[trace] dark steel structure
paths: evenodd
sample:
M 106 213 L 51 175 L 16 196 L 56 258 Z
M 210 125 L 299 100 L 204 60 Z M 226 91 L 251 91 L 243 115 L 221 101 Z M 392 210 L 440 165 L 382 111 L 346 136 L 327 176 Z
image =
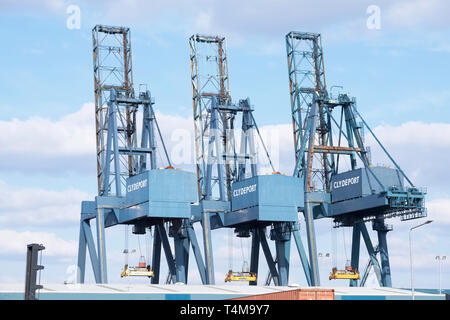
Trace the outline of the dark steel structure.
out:
M 39 252 L 42 256 L 42 251 L 46 248 L 42 245 L 36 243 L 27 245 L 27 253 L 26 272 L 25 289 L 25 293 L 24 300 L 36 300 L 36 290 L 42 289 L 44 287 L 37 283 L 37 276 L 40 271 L 44 269 L 44 266 L 38 265 L 39 257 Z
M 426 217 L 426 210 L 424 204 L 425 190 L 418 189 L 405 174 L 378 139 L 357 110 L 356 99 L 346 94 L 332 95 L 326 84 L 323 51 L 320 34 L 297 32 L 291 32 L 286 35 L 286 43 L 290 94 L 296 161 L 294 176 L 302 177 L 305 190 L 304 214 L 306 222 L 312 281 L 314 285 L 319 285 L 319 279 L 314 231 L 314 219 L 325 218 L 333 218 L 336 227 L 349 227 L 353 228 L 351 267 L 355 270 L 359 269 L 360 241 L 362 236 L 370 257 L 368 268 L 373 267 L 381 286 L 391 286 L 391 277 L 386 234 L 393 228 L 385 223 L 385 219 L 395 217 L 405 220 Z M 393 164 L 394 168 L 377 167 L 372 164 L 364 140 L 364 129 L 369 132 L 379 147 Z M 370 221 L 378 236 L 378 246 L 373 246 L 365 223 Z M 356 286 L 358 280 L 351 280 L 349 285 Z M 381 265 L 377 258 L 377 252 L 381 257 Z
M 254 275 L 258 273 L 259 251 L 262 247 L 274 284 L 283 286 L 288 285 L 291 237 L 294 236 L 304 269 L 309 280 L 309 266 L 298 231 L 298 207 L 303 205 L 302 200 L 303 193 L 298 178 L 281 175 L 272 167 L 274 175 L 258 176 L 255 140 L 256 133 L 261 137 L 253 115 L 253 110 L 248 98 L 233 104 L 230 94 L 229 86 L 228 63 L 224 37 L 194 35 L 189 39 L 190 49 L 191 75 L 195 132 L 195 148 L 199 198 L 199 207 L 193 206 L 193 216 L 202 223 L 204 241 L 205 263 L 208 283 L 214 283 L 213 249 L 210 230 L 220 228 L 233 228 L 237 237 L 252 238 L 250 265 L 250 274 Z M 266 237 L 266 228 L 270 228 L 270 239 L 275 242 L 275 260 L 270 250 Z M 264 152 L 271 161 L 263 142 Z M 251 280 L 249 285 L 256 285 L 257 281 Z
M 159 283 L 160 273 L 161 253 L 163 249 L 167 262 L 170 282 L 187 282 L 189 253 L 190 246 L 193 247 L 201 278 L 204 279 L 205 273 L 193 227 L 190 221 L 191 211 L 190 204 L 197 202 L 195 174 L 172 168 L 153 108 L 154 102 L 149 90 L 144 90 L 135 96 L 132 73 L 130 34 L 129 28 L 97 25 L 93 30 L 94 79 L 96 116 L 98 187 L 98 195 L 94 201 L 83 201 L 81 211 L 78 263 L 79 271 L 78 280 L 84 283 L 85 276 L 86 254 L 88 249 L 96 283 L 108 283 L 105 229 L 112 226 L 123 225 L 128 238 L 128 226 L 133 226 L 132 233 L 138 235 L 152 232 L 153 236 L 151 266 L 153 272 L 152 283 Z M 97 250 L 95 245 L 90 222 L 95 220 L 97 236 Z M 159 164 L 165 167 L 157 168 L 157 154 L 166 161 Z M 172 252 L 168 236 L 174 239 L 174 252 Z M 138 116 L 142 119 L 138 126 Z M 126 258 L 125 269 L 129 265 Z M 127 246 L 123 253 L 128 254 Z

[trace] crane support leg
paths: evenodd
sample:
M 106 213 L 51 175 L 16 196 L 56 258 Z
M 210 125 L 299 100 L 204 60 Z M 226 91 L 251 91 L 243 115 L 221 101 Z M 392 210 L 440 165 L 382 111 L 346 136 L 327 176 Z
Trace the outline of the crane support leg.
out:
M 175 283 L 177 282 L 177 273 L 174 258 L 171 250 L 170 245 L 165 228 L 164 228 L 163 224 L 158 224 L 157 227 L 158 231 L 160 235 L 162 244 L 166 258 L 169 269 L 170 275 L 171 273 L 172 282 Z
M 313 203 L 309 200 L 310 194 L 307 192 L 305 192 L 305 209 L 304 213 L 306 225 L 307 232 L 308 246 L 310 266 L 310 270 L 311 286 L 320 286 L 319 268 L 318 265 L 317 251 L 315 235 L 313 215 Z
M 272 231 L 272 240 L 275 240 L 276 253 L 280 286 L 284 286 L 288 285 L 289 275 L 290 246 L 291 233 L 289 227 L 287 223 L 277 223 Z
M 194 228 L 193 227 L 191 223 L 187 228 L 188 233 L 191 244 L 196 261 L 202 283 L 202 284 L 206 284 L 206 272 L 204 263 L 202 258 L 201 253 L 200 247 L 198 243 Z
M 369 235 L 365 224 L 363 222 L 360 226 L 361 233 L 363 237 L 371 262 L 371 264 L 373 267 L 380 286 L 383 286 L 382 277 L 380 266 L 378 260 L 376 256 L 376 252 L 373 246 Z M 361 286 L 363 285 L 365 281 L 361 281 Z
M 289 273 L 289 267 L 290 245 L 290 241 L 276 241 L 276 248 L 277 258 L 278 270 L 280 281 L 280 285 L 282 286 L 286 286 L 288 285 Z
M 382 286 L 388 287 L 392 287 L 392 286 L 389 257 L 388 251 L 387 240 L 387 233 L 393 229 L 384 223 L 384 219 L 383 219 L 373 221 L 373 229 L 377 231 L 378 235 L 378 242 L 382 269 L 381 272 L 382 282 Z
M 202 220 L 204 248 L 205 257 L 206 271 L 206 284 L 215 284 L 214 273 L 213 257 L 212 250 L 211 227 L 210 220 L 210 212 L 203 210 L 202 216 Z
M 276 268 L 276 265 L 274 261 L 268 245 L 264 230 L 265 229 L 261 229 L 260 232 L 260 238 L 261 246 L 267 262 L 271 276 L 274 281 L 275 286 L 279 286 L 280 284 L 280 280 L 278 272 Z
M 300 258 L 305 275 L 308 285 L 309 286 L 311 286 L 311 272 L 307 256 L 300 236 L 299 230 L 294 227 L 294 229 L 292 232 L 297 248 Z
M 260 237 L 258 228 L 255 228 L 252 233 L 252 242 L 251 253 L 250 268 L 250 272 L 257 274 L 258 274 L 259 257 L 260 241 L 259 239 Z M 250 280 L 249 285 L 257 285 L 257 281 L 251 281 Z
M 190 248 L 189 238 L 186 236 L 178 234 L 174 238 L 175 255 L 176 269 L 176 276 L 177 282 L 181 282 L 187 284 L 188 263 L 189 261 L 189 246 Z
M 106 251 L 105 236 L 104 213 L 104 208 L 98 208 L 97 211 L 96 223 L 97 231 L 97 242 L 98 262 L 99 278 L 97 283 L 107 283 L 107 270 Z
M 80 223 L 80 235 L 79 239 L 78 262 L 78 270 L 77 283 L 84 283 L 85 279 L 86 253 L 86 246 L 87 246 L 89 253 L 91 263 L 96 283 L 100 283 L 99 270 L 99 265 L 93 237 L 91 229 L 89 220 L 82 220 Z
M 84 283 L 85 279 L 86 254 L 86 249 L 87 245 L 86 236 L 84 231 L 83 226 L 84 221 L 82 220 L 80 223 L 79 239 L 78 254 L 77 267 L 78 265 L 77 274 L 77 282 L 80 283 Z M 96 268 L 92 268 L 94 269 L 94 275 L 95 273 Z
M 351 260 L 351 267 L 355 270 L 359 270 L 359 263 L 360 247 L 361 225 L 364 222 L 358 222 L 360 223 L 356 223 L 353 227 L 352 243 Z M 350 279 L 350 287 L 354 287 L 358 285 L 358 280 L 354 279 Z
M 151 280 L 152 285 L 153 284 L 158 284 L 159 282 L 160 271 L 161 251 L 161 239 L 157 226 L 155 226 L 154 229 L 153 249 L 152 252 L 152 263 L 153 263 L 152 267 L 154 274 L 154 275 Z
M 379 243 L 380 255 L 382 267 L 382 276 L 383 286 L 388 287 L 392 287 L 391 276 L 389 258 L 387 243 L 387 232 L 379 231 L 378 232 L 378 239 Z

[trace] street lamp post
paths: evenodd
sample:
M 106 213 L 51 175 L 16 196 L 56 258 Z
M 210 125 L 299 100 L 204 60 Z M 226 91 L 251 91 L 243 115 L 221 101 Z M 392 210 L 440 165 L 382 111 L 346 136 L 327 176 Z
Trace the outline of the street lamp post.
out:
M 411 280 L 411 284 L 412 300 L 416 299 L 415 298 L 414 293 L 414 288 L 413 279 L 414 281 L 413 274 L 413 259 L 412 240 L 412 231 L 424 225 L 428 224 L 432 222 L 432 220 L 429 220 L 425 222 L 411 228 L 410 227 L 409 237 L 410 255 L 410 266 Z
M 439 294 L 442 294 L 441 276 L 441 265 L 442 261 L 446 260 L 446 256 L 436 256 L 436 260 L 438 260 L 439 266 Z

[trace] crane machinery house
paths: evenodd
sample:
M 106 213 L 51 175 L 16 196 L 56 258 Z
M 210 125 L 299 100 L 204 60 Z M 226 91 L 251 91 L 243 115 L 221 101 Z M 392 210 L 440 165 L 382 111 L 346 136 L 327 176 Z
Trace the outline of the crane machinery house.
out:
M 271 175 L 265 175 L 257 176 L 233 183 L 232 188 L 231 212 L 225 216 L 225 226 L 256 220 L 263 221 L 298 221 L 298 207 L 303 207 L 303 188 L 300 179 L 296 177 L 277 174 Z

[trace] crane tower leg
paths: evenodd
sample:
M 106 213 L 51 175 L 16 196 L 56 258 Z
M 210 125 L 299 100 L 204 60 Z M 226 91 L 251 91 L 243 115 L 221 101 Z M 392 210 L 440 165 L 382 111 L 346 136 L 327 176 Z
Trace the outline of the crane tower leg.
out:
M 377 257 L 377 253 L 372 244 L 369 234 L 365 225 L 366 224 L 361 224 L 361 233 L 363 237 L 371 262 L 372 267 L 373 266 L 377 279 L 381 286 L 383 286 L 382 276 L 381 274 L 381 270 Z M 363 286 L 365 281 L 361 281 L 360 286 Z
M 312 203 L 309 199 L 310 195 L 308 192 L 305 192 L 305 212 L 304 210 L 305 222 L 307 231 L 308 247 L 310 263 L 310 277 L 312 286 L 320 286 L 320 281 L 318 263 L 316 242 L 315 235 L 313 214 L 312 209 Z
M 273 279 L 275 286 L 279 286 L 280 285 L 280 281 L 278 272 L 276 268 L 276 264 L 274 261 L 268 245 L 267 240 L 265 236 L 265 229 L 261 229 L 260 232 L 260 240 L 264 255 L 265 255 L 268 266 L 270 271 L 271 277 Z
M 353 227 L 352 241 L 351 262 L 351 266 L 354 270 L 359 268 L 360 245 L 361 229 L 361 223 L 364 223 L 362 222 L 358 222 L 360 223 L 356 223 Z M 355 288 L 358 284 L 358 280 L 353 279 L 351 280 L 350 281 L 350 286 Z
M 389 226 L 384 223 L 384 219 L 378 219 L 373 222 L 373 229 L 377 231 L 378 235 L 379 250 L 380 254 L 381 264 L 381 270 L 382 286 L 388 287 L 392 287 L 392 286 L 389 257 L 388 251 L 387 240 L 387 232 L 391 231 L 392 227 Z
M 97 231 L 97 243 L 98 261 L 99 279 L 98 283 L 107 283 L 107 267 L 106 254 L 105 233 L 104 216 L 105 210 L 102 208 L 98 208 L 97 211 L 96 223 Z
M 177 282 L 187 283 L 188 264 L 189 260 L 189 252 L 190 242 L 187 233 L 182 229 L 174 235 L 175 258 L 176 260 L 176 274 Z
M 153 262 L 152 268 L 154 272 L 154 276 L 151 280 L 152 285 L 153 284 L 158 284 L 159 282 L 160 271 L 161 251 L 161 238 L 156 225 L 154 229 L 153 249 L 152 252 L 152 264 Z
M 280 286 L 284 286 L 288 285 L 289 275 L 290 246 L 291 242 L 291 233 L 289 227 L 287 223 L 277 223 L 272 230 L 272 240 L 275 240 L 275 243 L 277 262 L 278 267 L 279 283 Z
M 260 241 L 260 237 L 258 228 L 254 228 L 253 232 L 252 233 L 252 242 L 251 253 L 250 268 L 250 272 L 257 274 L 258 273 L 259 255 Z M 257 281 L 252 281 L 248 284 L 251 285 L 257 285 Z
M 84 221 L 81 221 L 80 224 L 79 238 L 78 257 L 77 264 L 78 268 L 77 281 L 79 283 L 84 283 L 85 279 L 85 275 L 86 255 L 86 251 L 87 243 L 85 234 L 83 229 L 83 225 Z
M 203 210 L 202 218 L 204 249 L 205 256 L 206 278 L 206 284 L 215 284 L 214 273 L 213 257 L 212 250 L 211 231 L 210 216 L 210 212 Z

